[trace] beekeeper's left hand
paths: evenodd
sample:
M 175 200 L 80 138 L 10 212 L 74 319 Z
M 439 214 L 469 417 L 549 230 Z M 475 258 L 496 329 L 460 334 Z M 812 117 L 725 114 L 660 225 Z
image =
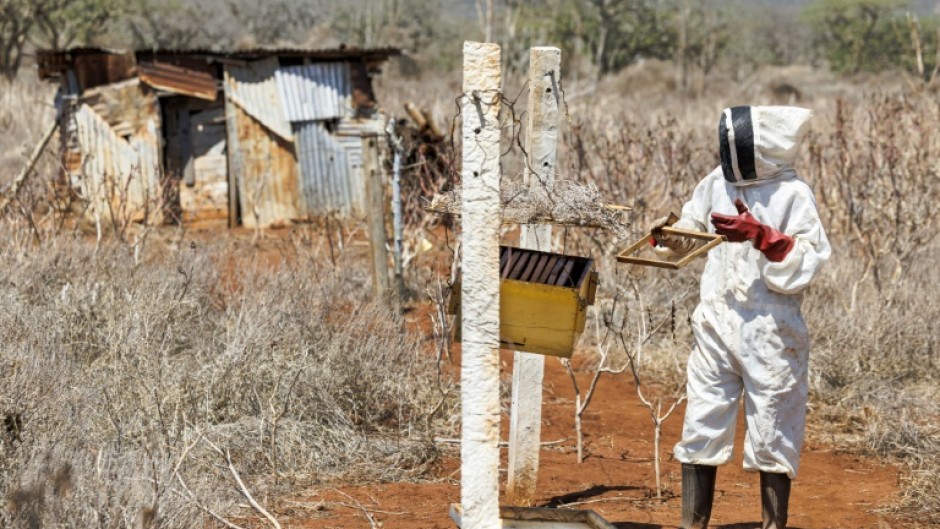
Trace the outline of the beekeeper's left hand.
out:
M 730 242 L 743 242 L 748 240 L 752 241 L 755 248 L 764 253 L 768 260 L 775 262 L 781 262 L 792 249 L 795 242 L 793 238 L 777 230 L 758 221 L 750 212 L 748 207 L 738 198 L 734 203 L 739 215 L 727 215 L 716 213 L 711 213 L 711 221 L 715 228 L 717 234 L 725 236 Z

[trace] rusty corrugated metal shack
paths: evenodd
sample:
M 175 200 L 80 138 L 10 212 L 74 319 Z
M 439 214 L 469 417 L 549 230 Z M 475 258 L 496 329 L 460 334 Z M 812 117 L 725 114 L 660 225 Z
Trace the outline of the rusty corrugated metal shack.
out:
M 398 49 L 260 49 L 223 52 L 206 50 L 113 50 L 98 48 L 78 48 L 65 51 L 41 51 L 38 56 L 39 77 L 60 81 L 58 100 L 62 159 L 65 173 L 74 191 L 87 201 L 91 213 L 147 221 L 228 219 L 229 226 L 268 227 L 329 214 L 362 215 L 365 209 L 363 159 L 383 160 L 387 118 L 378 112 L 371 79 L 389 57 L 399 54 Z

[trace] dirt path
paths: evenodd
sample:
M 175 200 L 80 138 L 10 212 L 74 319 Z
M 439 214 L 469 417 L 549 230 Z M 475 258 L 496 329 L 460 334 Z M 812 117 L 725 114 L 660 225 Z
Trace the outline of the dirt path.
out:
M 668 457 L 681 432 L 681 410 L 664 425 L 664 484 L 670 497 L 661 502 L 648 498 L 653 487 L 652 430 L 647 410 L 638 401 L 627 376 L 603 377 L 584 421 L 588 457 L 583 464 L 577 464 L 573 438 L 573 392 L 569 379 L 558 361 L 548 358 L 544 398 L 543 442 L 569 438 L 567 442 L 542 449 L 538 488 L 541 505 L 579 503 L 573 507 L 593 509 L 621 529 L 648 529 L 677 526 L 680 518 L 680 465 Z M 875 510 L 897 498 L 897 469 L 855 456 L 835 453 L 831 448 L 812 443 L 804 449 L 800 475 L 794 484 L 790 521 L 791 529 L 845 528 L 850 529 L 890 527 Z M 439 472 L 440 482 L 424 484 L 394 483 L 321 491 L 305 499 L 306 505 L 322 503 L 321 511 L 294 512 L 289 525 L 310 528 L 370 528 L 367 512 L 374 518 L 375 527 L 412 529 L 455 528 L 447 513 L 449 503 L 459 501 L 459 461 L 447 458 Z M 742 529 L 755 527 L 760 515 L 757 475 L 742 472 L 740 450 L 736 451 L 736 461 L 720 469 L 711 528 Z M 503 353 L 505 371 L 511 369 L 511 354 Z M 739 413 L 738 445 L 744 440 Z M 589 374 L 580 375 L 586 387 Z M 504 420 L 503 437 L 508 437 Z

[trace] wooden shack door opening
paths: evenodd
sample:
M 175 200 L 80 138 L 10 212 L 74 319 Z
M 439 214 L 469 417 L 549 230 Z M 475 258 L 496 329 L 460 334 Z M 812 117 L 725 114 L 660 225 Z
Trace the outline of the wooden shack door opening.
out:
M 228 170 L 224 108 L 220 101 L 208 101 L 194 98 L 175 96 L 162 99 L 165 147 L 164 152 L 166 183 L 165 188 L 171 196 L 166 197 L 171 218 L 187 223 L 206 221 L 226 221 L 229 214 Z

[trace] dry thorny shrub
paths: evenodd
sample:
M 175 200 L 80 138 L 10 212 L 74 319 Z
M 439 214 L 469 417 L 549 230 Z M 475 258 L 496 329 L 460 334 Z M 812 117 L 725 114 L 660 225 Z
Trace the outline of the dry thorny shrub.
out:
M 367 302 L 366 273 L 348 258 L 333 266 L 301 243 L 285 244 L 289 257 L 277 266 L 212 246 L 163 251 L 136 264 L 125 244 L 94 245 L 61 235 L 34 246 L 2 239 L 0 308 L 0 416 L 5 421 L 0 436 L 0 491 L 8 508 L 0 509 L 0 527 L 138 527 L 189 528 L 203 525 L 204 510 L 231 517 L 247 528 L 258 514 L 237 507 L 237 487 L 217 446 L 228 455 L 248 488 L 260 499 L 339 479 L 357 481 L 421 478 L 437 459 L 432 436 L 452 433 L 455 400 L 449 382 L 441 380 L 421 338 L 384 306 Z
M 814 335 L 811 378 L 811 411 L 817 435 L 843 446 L 853 446 L 883 457 L 900 459 L 906 466 L 901 504 L 905 513 L 924 521 L 940 521 L 940 479 L 935 471 L 940 465 L 940 380 L 938 376 L 937 341 L 940 336 L 940 299 L 937 294 L 934 260 L 940 256 L 940 248 L 935 244 L 925 251 L 924 259 L 908 266 L 890 290 L 882 289 L 871 279 L 865 280 L 867 265 L 863 260 L 844 255 L 838 256 L 815 287 L 806 307 L 807 318 Z

